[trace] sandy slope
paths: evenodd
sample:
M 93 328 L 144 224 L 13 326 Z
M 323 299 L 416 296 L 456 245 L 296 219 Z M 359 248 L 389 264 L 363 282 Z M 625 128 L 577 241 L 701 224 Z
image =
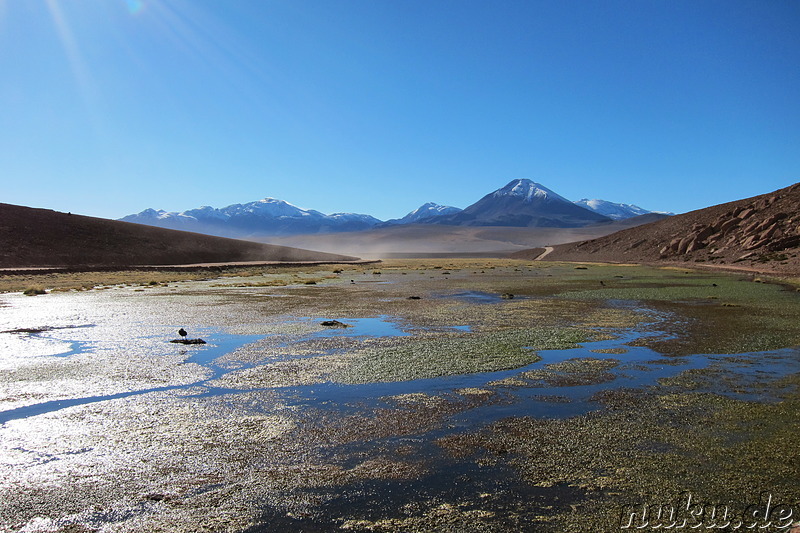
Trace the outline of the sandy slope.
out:
M 335 261 L 356 259 L 346 256 L 253 242 L 229 239 L 110 220 L 0 203 L 0 267 L 63 266 L 91 265 L 104 266 L 154 265 L 251 261 Z

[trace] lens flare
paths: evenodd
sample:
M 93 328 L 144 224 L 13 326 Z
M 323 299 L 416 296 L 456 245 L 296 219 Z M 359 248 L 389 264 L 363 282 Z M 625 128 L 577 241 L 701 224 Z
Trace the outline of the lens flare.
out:
M 141 12 L 144 8 L 144 4 L 143 0 L 124 0 L 130 13 L 135 15 Z

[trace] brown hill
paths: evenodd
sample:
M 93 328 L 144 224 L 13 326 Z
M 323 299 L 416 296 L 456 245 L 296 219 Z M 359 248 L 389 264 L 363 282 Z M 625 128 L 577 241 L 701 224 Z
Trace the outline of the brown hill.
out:
M 284 261 L 288 262 L 311 261 L 348 261 L 356 258 L 337 254 L 318 252 L 282 246 L 217 237 L 117 221 L 0 203 L 0 267 L 169 265 L 177 264 L 238 262 L 245 261 Z
M 788 187 L 768 194 L 723 204 L 675 216 L 653 223 L 622 231 L 593 240 L 559 245 L 546 257 L 550 260 L 655 263 L 691 263 L 750 269 L 758 271 L 800 275 L 800 182 Z

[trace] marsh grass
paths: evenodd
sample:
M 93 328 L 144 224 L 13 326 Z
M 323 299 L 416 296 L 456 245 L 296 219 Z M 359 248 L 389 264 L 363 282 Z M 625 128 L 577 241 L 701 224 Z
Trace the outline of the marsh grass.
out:
M 203 412 L 207 399 L 99 403 L 84 416 L 98 423 L 91 438 L 113 438 L 113 446 L 97 445 L 98 450 L 117 448 L 132 437 L 148 459 L 156 453 L 166 461 L 127 463 L 118 479 L 87 469 L 86 476 L 117 486 L 126 510 L 132 494 L 142 494 L 143 470 L 153 465 L 154 486 L 175 495 L 174 507 L 184 509 L 179 523 L 189 529 L 239 511 L 243 502 L 274 493 L 281 518 L 289 508 L 319 515 L 321 498 L 369 491 L 369 482 L 415 480 L 428 466 L 445 469 L 446 491 L 428 486 L 401 508 L 358 507 L 349 500 L 330 525 L 386 531 L 617 531 L 621 506 L 639 502 L 664 502 L 690 490 L 698 500 L 749 505 L 766 489 L 781 501 L 800 502 L 800 420 L 800 378 L 794 375 L 770 381 L 757 371 L 769 354 L 758 353 L 692 371 L 643 390 L 609 388 L 591 397 L 601 409 L 586 415 L 562 419 L 509 417 L 489 426 L 451 427 L 451 416 L 505 397 L 496 387 L 529 387 L 532 381 L 516 376 L 488 383 L 482 389 L 458 389 L 449 394 L 412 393 L 383 402 L 390 407 L 356 413 L 357 395 L 344 411 L 310 410 L 292 399 L 291 409 L 282 407 L 268 387 L 310 385 L 333 379 L 343 383 L 395 381 L 515 368 L 538 360 L 537 350 L 565 348 L 652 320 L 672 338 L 643 341 L 689 353 L 716 353 L 797 344 L 798 293 L 773 284 L 740 280 L 740 276 L 618 265 L 590 265 L 576 271 L 575 264 L 473 259 L 423 260 L 381 264 L 381 283 L 350 284 L 349 279 L 371 280 L 374 266 L 346 266 L 339 279 L 309 287 L 299 281 L 333 274 L 324 268 L 249 268 L 220 280 L 205 280 L 209 273 L 137 272 L 0 277 L 0 289 L 20 291 L 34 283 L 61 290 L 129 285 L 130 290 L 147 291 L 142 299 L 194 313 L 207 323 L 239 333 L 270 336 L 239 351 L 227 362 L 258 362 L 276 355 L 276 362 L 230 373 L 213 385 L 254 391 L 218 398 Z M 354 318 L 386 315 L 414 335 L 400 339 L 301 339 L 321 329 L 316 322 L 299 317 Z M 618 362 L 587 357 L 555 364 L 527 377 L 562 384 L 594 384 L 606 379 Z M 84 503 L 57 509 L 65 488 L 37 472 L 22 510 L 41 516 L 43 502 L 53 502 L 52 516 L 75 516 Z M 463 289 L 528 296 L 485 305 L 466 303 L 446 296 Z M 282 411 L 278 418 L 239 419 L 234 405 L 248 413 L 267 404 Z M 502 484 L 479 484 L 483 475 L 524 483 L 527 492 L 503 492 Z M 746 402 L 722 395 L 739 391 L 769 392 L 770 402 Z M 439 466 L 422 454 L 429 437 L 448 455 Z M 135 431 L 113 433 L 105 422 L 135 422 Z M 392 441 L 405 442 L 408 463 L 393 456 Z M 213 481 L 197 481 L 197 465 L 214 472 Z M 731 374 L 734 365 L 750 365 L 746 380 Z M 568 402 L 567 396 L 540 396 L 543 401 Z M 470 325 L 471 333 L 455 332 L 453 325 Z M 399 491 L 381 493 L 392 504 Z M 60 480 L 66 467 L 52 462 Z M 73 428 L 81 412 L 66 417 Z M 647 314 L 649 309 L 660 310 L 658 321 Z M 222 489 L 200 493 L 210 483 Z M 459 493 L 448 489 L 459 484 L 468 488 Z M 454 475 L 453 463 L 469 476 Z M 657 366 L 681 361 L 665 358 Z M 282 361 L 279 356 L 308 356 Z M 273 424 L 282 429 L 263 434 Z M 306 525 L 292 518 L 295 528 Z
M 572 386 L 583 386 L 613 381 L 616 377 L 610 370 L 618 366 L 620 361 L 613 359 L 576 358 L 546 365 L 544 368 L 523 372 L 518 377 L 530 381 L 529 386 L 567 387 Z
M 494 371 L 517 368 L 540 360 L 536 350 L 573 348 L 588 338 L 588 332 L 572 328 L 528 328 L 506 330 L 489 333 L 453 337 L 419 338 L 388 347 L 368 349 L 354 355 L 355 361 L 334 373 L 333 380 L 350 384 L 362 383 L 404 381 L 451 375 Z
M 33 285 L 42 285 L 51 291 L 94 290 L 98 287 L 123 286 L 158 289 L 168 283 L 207 281 L 210 274 L 220 295 L 232 286 L 239 289 L 231 298 L 245 299 L 250 289 L 254 298 L 271 290 L 289 289 L 293 292 L 280 300 L 281 310 L 307 316 L 330 311 L 359 317 L 390 314 L 425 325 L 490 324 L 521 328 L 532 322 L 538 325 L 615 328 L 630 327 L 647 318 L 642 313 L 607 304 L 611 301 L 638 302 L 644 306 L 666 311 L 676 317 L 668 339 L 652 339 L 647 345 L 671 354 L 708 353 L 736 353 L 777 348 L 800 343 L 800 292 L 800 280 L 775 280 L 781 283 L 752 283 L 752 275 L 702 272 L 684 268 L 661 268 L 626 265 L 582 264 L 586 269 L 575 269 L 576 264 L 502 259 L 413 259 L 386 261 L 380 267 L 385 285 L 365 287 L 357 285 L 374 277 L 375 265 L 349 265 L 345 267 L 242 267 L 219 272 L 171 272 L 146 271 L 98 272 L 0 276 L 0 291 L 22 291 Z M 511 293 L 525 298 L 506 301 L 501 307 L 484 306 L 480 308 L 431 299 L 446 286 L 500 294 Z M 178 291 L 208 291 L 209 284 L 178 284 Z M 408 303 L 409 287 L 425 302 Z M 452 273 L 449 280 L 441 279 L 442 270 Z M 350 278 L 357 282 L 350 288 Z M 319 285 L 305 285 L 312 280 Z
M 743 512 L 745 506 L 758 502 L 761 491 L 769 491 L 775 499 L 784 502 L 797 502 L 800 494 L 796 480 L 800 478 L 800 459 L 795 436 L 800 428 L 795 412 L 799 406 L 796 394 L 777 404 L 748 403 L 708 394 L 689 393 L 654 395 L 631 395 L 624 393 L 609 398 L 618 408 L 563 420 L 517 418 L 504 420 L 477 434 L 454 435 L 440 439 L 439 444 L 455 456 L 467 456 L 477 453 L 484 466 L 509 462 L 531 484 L 542 487 L 570 486 L 582 490 L 585 496 L 577 506 L 569 507 L 544 520 L 540 531 L 610 531 L 618 529 L 621 511 L 625 506 L 640 503 L 658 504 L 675 501 L 682 493 L 690 492 L 696 501 L 730 504 L 737 513 Z
M 786 284 L 755 282 L 751 278 L 733 274 L 723 274 L 643 267 L 631 270 L 622 278 L 605 276 L 603 267 L 595 269 L 595 274 L 601 274 L 605 285 L 600 285 L 588 280 L 565 279 L 562 283 L 574 286 L 557 294 L 559 298 L 602 301 L 617 300 L 640 302 L 687 318 L 672 324 L 673 339 L 652 344 L 659 350 L 678 354 L 701 353 L 737 353 L 770 350 L 800 344 L 800 296 Z M 612 273 L 617 270 L 611 267 L 605 273 Z
M 22 293 L 27 296 L 31 296 L 42 295 L 47 294 L 47 291 L 43 287 L 39 286 L 33 286 L 26 288 Z
M 119 271 L 73 272 L 38 274 L 22 274 L 0 275 L 0 292 L 20 292 L 32 285 L 42 285 L 52 289 L 73 290 L 87 290 L 98 286 L 147 285 L 154 281 L 153 286 L 169 283 L 199 281 L 206 281 L 210 279 L 230 279 L 239 278 L 246 279 L 255 284 L 261 282 L 268 283 L 271 278 L 288 276 L 308 271 L 308 266 L 274 266 L 230 268 L 223 270 L 152 271 L 124 270 Z M 332 279 L 338 277 L 326 266 L 314 271 L 314 276 L 320 279 Z M 356 272 L 359 267 L 348 267 Z
M 74 290 L 80 291 L 93 289 L 98 286 L 108 286 L 133 285 L 146 286 L 151 282 L 155 282 L 155 286 L 163 283 L 200 280 L 204 279 L 209 275 L 197 272 L 119 271 L 121 272 L 97 272 L 57 273 L 30 275 L 0 275 L 0 292 L 19 292 L 34 284 L 45 286 L 53 290 L 65 291 Z

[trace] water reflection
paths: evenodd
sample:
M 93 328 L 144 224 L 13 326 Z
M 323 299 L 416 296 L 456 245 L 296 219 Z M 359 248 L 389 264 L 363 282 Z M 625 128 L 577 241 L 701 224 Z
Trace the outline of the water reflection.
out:
M 725 357 L 701 354 L 677 358 L 664 356 L 649 348 L 635 345 L 644 338 L 664 335 L 651 329 L 652 324 L 645 324 L 637 328 L 617 332 L 616 338 L 584 343 L 573 349 L 539 351 L 542 360 L 518 369 L 449 376 L 400 382 L 347 385 L 332 382 L 303 386 L 271 387 L 291 405 L 349 410 L 348 403 L 357 401 L 361 408 L 386 407 L 386 398 L 405 394 L 420 393 L 433 396 L 453 397 L 455 391 L 470 389 L 487 390 L 496 397 L 494 401 L 459 414 L 454 423 L 458 425 L 484 424 L 509 416 L 561 417 L 579 415 L 598 408 L 597 394 L 605 391 L 656 385 L 662 379 L 676 376 L 685 370 L 698 369 L 722 362 Z M 266 356 L 254 361 L 243 361 L 236 358 L 236 351 L 265 339 L 269 335 L 237 335 L 201 327 L 198 334 L 207 338 L 210 344 L 189 347 L 183 346 L 174 354 L 180 356 L 183 365 L 199 365 L 202 378 L 186 383 L 38 403 L 0 412 L 0 423 L 56 411 L 69 407 L 157 392 L 191 390 L 187 397 L 207 397 L 252 392 L 253 388 L 237 389 L 215 386 L 211 382 L 233 372 L 273 363 L 277 360 Z M 43 328 L 39 331 L 0 333 L 0 349 L 35 356 L 68 356 L 90 353 L 98 348 L 95 341 L 64 338 L 68 325 L 56 332 L 54 328 Z M 291 340 L 298 343 L 315 339 L 374 337 L 405 337 L 413 335 L 387 316 L 341 319 L 348 327 L 315 329 Z M 743 354 L 740 359 L 757 358 L 760 364 L 732 364 L 730 371 L 752 379 L 768 376 L 775 378 L 800 370 L 800 356 L 796 347 L 760 354 Z M 559 375 L 558 364 L 571 363 L 578 365 L 587 360 L 608 362 L 601 376 L 588 375 L 576 383 L 571 374 Z M 154 358 L 169 353 L 164 335 L 146 335 L 136 341 L 158 349 L 148 355 Z M 500 299 L 499 295 L 471 292 L 467 297 Z M 304 317 L 301 322 L 317 325 L 325 319 Z M 334 348 L 310 355 L 314 357 L 336 352 Z M 469 333 L 469 326 L 452 326 L 455 330 Z M 282 360 L 309 356 L 309 354 L 282 356 Z M 218 364 L 217 359 L 226 355 L 224 364 Z M 174 331 L 174 326 L 162 326 L 164 330 Z M 654 315 L 659 321 L 666 317 Z

